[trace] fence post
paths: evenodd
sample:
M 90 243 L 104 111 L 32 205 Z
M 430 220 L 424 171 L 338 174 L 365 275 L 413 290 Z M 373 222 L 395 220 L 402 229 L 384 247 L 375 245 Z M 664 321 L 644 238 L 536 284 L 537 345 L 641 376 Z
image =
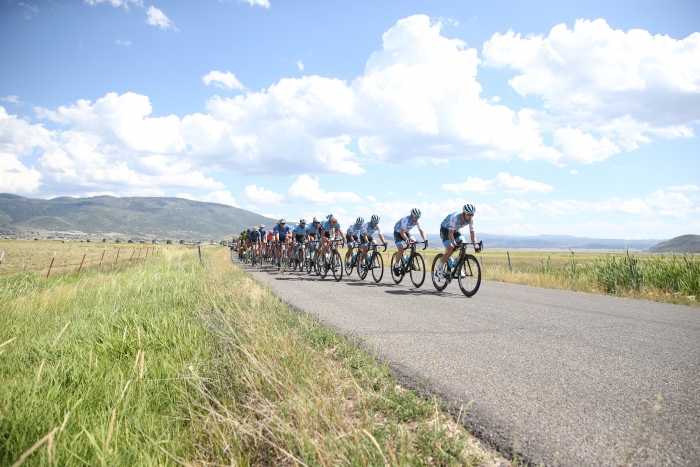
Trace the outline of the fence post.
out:
M 51 271 L 51 269 L 54 263 L 57 252 L 58 251 L 55 251 L 49 267 L 46 278 L 48 279 Z
M 135 247 L 134 249 L 131 256 L 129 261 L 132 261 L 133 257 L 135 253 Z
M 149 247 L 147 247 L 147 251 L 146 251 L 144 259 L 146 259 L 148 255 L 149 249 Z
M 101 258 L 99 266 L 100 265 L 101 267 L 103 260 L 104 256 L 106 252 L 106 245 L 105 245 Z
M 139 258 L 140 260 L 140 255 L 142 248 L 142 246 L 139 250 L 139 255 L 137 257 L 137 262 Z
M 202 246 L 198 244 L 198 250 L 200 263 L 202 263 L 201 247 Z
M 513 269 L 513 268 L 510 257 L 509 253 L 507 250 L 508 262 L 509 268 L 512 273 Z
M 118 259 L 120 251 L 120 247 L 118 247 L 118 251 L 116 256 L 115 263 L 116 264 L 118 263 Z
M 4 251 L 2 251 L 2 254 L 0 256 L 0 265 L 2 264 L 4 256 Z
M 78 276 L 82 268 L 88 249 L 86 247 L 86 250 L 83 257 L 81 261 L 81 263 L 79 267 L 78 274 Z

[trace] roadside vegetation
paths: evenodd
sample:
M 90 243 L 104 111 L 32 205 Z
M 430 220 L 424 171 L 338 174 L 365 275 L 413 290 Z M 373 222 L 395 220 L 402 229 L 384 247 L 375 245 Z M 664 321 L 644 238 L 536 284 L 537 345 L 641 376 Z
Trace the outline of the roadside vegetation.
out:
M 203 248 L 205 262 L 199 263 L 195 248 L 161 248 L 146 260 L 101 268 L 96 266 L 48 278 L 29 270 L 0 278 L 0 465 L 140 465 L 144 464 L 221 465 L 490 465 L 502 462 L 480 447 L 444 410 L 437 400 L 427 400 L 397 384 L 387 369 L 350 339 L 333 332 L 306 315 L 294 312 L 230 262 L 226 248 Z

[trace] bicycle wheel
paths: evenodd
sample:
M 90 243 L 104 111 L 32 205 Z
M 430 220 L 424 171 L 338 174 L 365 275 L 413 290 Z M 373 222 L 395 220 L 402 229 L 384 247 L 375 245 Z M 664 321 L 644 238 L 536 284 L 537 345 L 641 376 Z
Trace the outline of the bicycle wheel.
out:
M 320 279 L 325 279 L 326 276 L 328 272 L 325 259 L 325 254 L 323 255 L 317 254 L 316 263 L 316 268 L 317 274 L 322 278 Z
M 375 252 L 372 258 L 371 264 L 370 268 L 371 268 L 373 278 L 375 283 L 379 283 L 383 277 L 384 269 L 383 257 L 382 257 L 381 253 Z
M 336 281 L 337 282 L 341 280 L 343 276 L 343 262 L 340 255 L 339 251 L 333 251 L 331 258 L 331 270 Z
M 396 258 L 397 252 L 392 255 L 390 266 L 391 275 L 392 279 L 395 283 L 395 284 L 399 284 L 402 280 L 403 278 L 403 274 L 399 273 L 397 276 L 394 269 L 394 266 Z
M 466 254 L 464 260 L 460 266 L 459 264 L 457 273 L 459 286 L 462 292 L 468 297 L 472 296 L 479 290 L 481 279 L 481 272 L 480 265 L 476 257 L 470 254 Z
M 413 259 L 409 262 L 408 267 L 412 283 L 416 288 L 420 288 L 423 284 L 425 279 L 426 271 L 425 263 L 423 258 L 420 253 L 415 253 Z
M 307 274 L 311 274 L 312 271 L 315 270 L 315 255 L 314 253 L 310 253 L 308 258 L 305 259 L 306 263 L 306 268 Z
M 437 291 L 442 291 L 446 288 L 450 281 L 449 278 L 450 274 L 447 268 L 447 265 L 445 265 L 444 276 L 445 276 L 442 280 L 437 276 L 438 266 L 443 256 L 443 253 L 439 253 L 441 254 L 436 255 L 432 264 L 431 274 L 432 282 Z
M 352 274 L 353 270 L 355 266 L 355 262 L 351 255 L 350 260 L 345 259 L 344 262 L 344 266 L 345 274 L 349 275 Z
M 363 281 L 366 277 L 368 272 L 367 255 L 366 255 L 364 260 L 360 261 L 358 261 L 357 269 L 358 277 Z

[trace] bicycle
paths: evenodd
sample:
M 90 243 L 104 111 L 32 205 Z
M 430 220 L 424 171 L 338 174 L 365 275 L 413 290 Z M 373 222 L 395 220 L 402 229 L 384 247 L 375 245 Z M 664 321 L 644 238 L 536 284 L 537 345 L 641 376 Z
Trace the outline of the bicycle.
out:
M 353 247 L 353 250 L 357 250 L 357 252 L 353 252 L 349 261 L 347 259 L 344 261 L 345 273 L 349 276 L 352 272 L 355 267 L 358 266 L 359 258 L 359 251 L 360 249 L 359 242 L 356 241 L 357 245 Z
M 344 241 L 340 239 L 338 240 L 330 240 L 329 252 L 328 250 L 322 255 L 317 255 L 315 267 L 319 276 L 324 280 L 327 275 L 328 271 L 331 270 L 336 282 L 341 280 L 343 275 L 343 263 L 340 254 L 337 250 L 337 244 Z
M 425 278 L 425 263 L 422 255 L 416 251 L 417 243 L 424 243 L 423 251 L 428 247 L 428 241 L 426 240 L 423 242 L 412 242 L 409 244 L 410 252 L 409 256 L 404 253 L 403 257 L 399 263 L 399 273 L 397 276 L 393 267 L 396 262 L 396 256 L 398 252 L 392 256 L 390 265 L 391 275 L 394 282 L 398 284 L 402 281 L 404 276 L 408 273 L 414 286 L 418 288 L 423 285 Z
M 371 270 L 373 279 L 375 283 L 379 283 L 383 277 L 384 269 L 383 255 L 377 251 L 379 245 L 375 243 L 371 243 L 363 261 L 358 262 L 357 268 L 358 274 L 361 280 L 365 279 L 369 270 Z M 387 247 L 387 243 L 383 243 L 384 248 L 383 252 L 386 252 Z
M 477 259 L 474 255 L 466 253 L 466 249 L 469 244 L 465 242 L 460 242 L 460 251 L 458 259 L 449 258 L 443 267 L 443 273 L 444 279 L 440 279 L 437 275 L 437 270 L 439 262 L 444 254 L 440 253 L 435 258 L 432 265 L 431 275 L 433 284 L 439 292 L 443 291 L 453 279 L 457 279 L 460 289 L 467 297 L 471 297 L 478 291 L 481 281 L 481 270 L 480 265 Z M 483 250 L 483 240 L 478 243 L 479 248 L 474 252 L 479 252 Z
M 281 252 L 279 262 L 277 266 L 277 270 L 282 274 L 286 272 L 289 266 L 289 259 L 287 247 L 286 243 L 282 241 L 278 244 L 278 248 L 280 248 Z

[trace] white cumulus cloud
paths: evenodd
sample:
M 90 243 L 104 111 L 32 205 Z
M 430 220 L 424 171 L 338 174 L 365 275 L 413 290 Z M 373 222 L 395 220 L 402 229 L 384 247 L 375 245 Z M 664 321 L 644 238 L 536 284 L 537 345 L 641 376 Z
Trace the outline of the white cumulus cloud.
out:
M 307 173 L 299 176 L 297 180 L 292 185 L 288 191 L 291 196 L 296 197 L 318 204 L 329 204 L 341 201 L 358 202 L 362 199 L 354 193 L 350 192 L 327 192 L 321 189 L 318 180 L 311 178 Z
M 276 204 L 277 205 L 285 203 L 285 196 L 255 185 L 249 185 L 244 188 L 244 194 L 247 199 L 252 202 L 257 202 L 264 205 Z
M 223 204 L 231 206 L 236 207 L 238 206 L 234 198 L 229 190 L 217 190 L 207 194 L 199 197 L 198 200 L 208 202 Z
M 510 193 L 521 194 L 533 192 L 536 193 L 547 193 L 553 190 L 553 186 L 542 183 L 525 179 L 519 176 L 512 176 L 507 173 L 501 172 L 497 176 L 490 180 L 486 180 L 476 177 L 468 177 L 466 182 L 458 184 L 443 184 L 442 188 L 459 194 L 468 193 Z
M 667 190 L 672 191 L 686 191 L 684 192 L 696 191 L 700 189 L 697 185 L 691 184 L 685 184 L 687 185 L 672 186 L 667 188 Z
M 173 29 L 175 32 L 179 31 L 172 21 L 159 9 L 152 5 L 148 7 L 147 12 L 147 18 L 146 20 L 147 24 L 161 28 L 163 30 Z
M 103 3 L 109 4 L 114 7 L 122 7 L 128 10 L 129 5 L 133 5 L 143 7 L 143 0 L 84 0 L 89 5 L 94 6 Z
M 297 66 L 300 71 L 303 71 L 304 69 L 304 65 L 302 61 L 303 60 L 298 60 L 296 63 Z
M 245 88 L 235 76 L 235 75 L 230 72 L 224 72 L 214 70 L 201 78 L 205 85 L 209 85 L 213 82 L 216 87 L 223 88 L 225 87 L 231 89 L 244 90 Z
M 266 8 L 270 8 L 270 4 L 269 0 L 241 0 L 252 6 L 260 6 Z

